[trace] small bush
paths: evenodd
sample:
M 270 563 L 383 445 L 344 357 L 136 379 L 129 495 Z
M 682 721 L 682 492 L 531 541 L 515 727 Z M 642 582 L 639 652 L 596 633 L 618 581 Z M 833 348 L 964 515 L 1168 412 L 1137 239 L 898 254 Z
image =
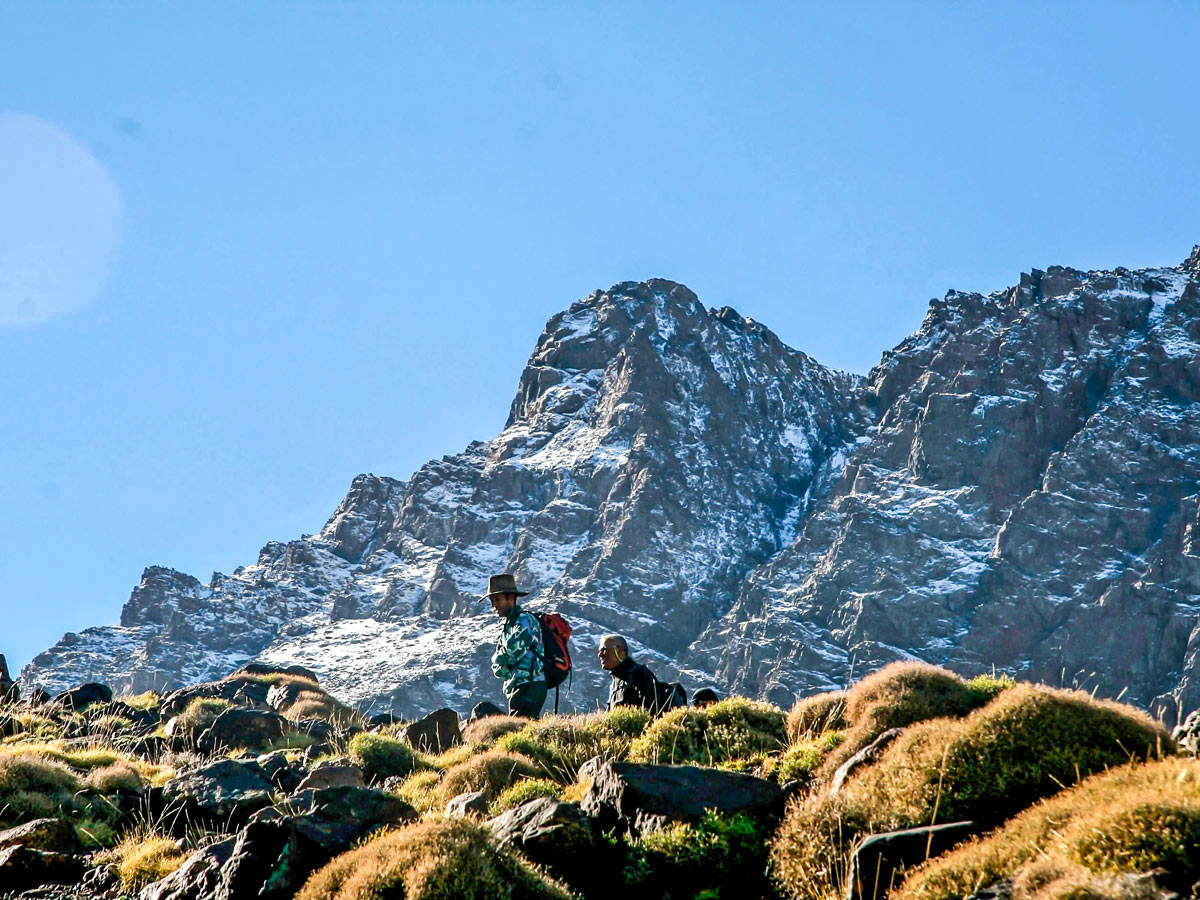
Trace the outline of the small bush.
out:
M 412 773 L 417 765 L 417 756 L 412 747 L 405 741 L 369 732 L 361 732 L 351 738 L 348 747 L 348 753 L 353 762 L 361 768 L 368 782 L 381 781 L 390 776 L 404 777 Z
M 770 758 L 763 767 L 762 774 L 766 777 L 770 777 L 782 784 L 792 781 L 811 782 L 828 753 L 845 741 L 845 731 L 829 731 L 814 737 L 806 738 L 791 744 L 780 756 Z
M 629 859 L 624 880 L 639 894 L 657 897 L 770 897 L 775 894 L 766 874 L 766 852 L 764 827 L 744 815 L 724 815 L 709 810 L 698 824 L 674 823 L 651 833 L 630 847 Z
M 1073 885 L 1086 885 L 1095 897 L 1118 897 L 1128 890 L 1120 881 L 1100 877 L 1142 872 L 1163 866 L 1185 886 L 1200 879 L 1200 773 L 1193 762 L 1176 758 L 1142 764 L 1130 764 L 1093 776 L 1020 814 L 994 832 L 927 863 L 900 886 L 896 900 L 951 900 L 1006 878 L 1013 878 L 1021 896 L 1061 896 Z
M 519 781 L 502 791 L 498 797 L 490 805 L 490 811 L 492 815 L 496 815 L 535 799 L 543 797 L 555 798 L 559 796 L 560 786 L 549 779 L 532 778 Z
M 849 849 L 862 834 L 968 819 L 990 826 L 1091 773 L 1172 747 L 1164 729 L 1138 710 L 1106 701 L 1094 701 L 1085 694 L 1020 684 L 1005 691 L 990 704 L 961 720 L 935 719 L 912 726 L 886 750 L 878 762 L 850 780 L 836 796 L 816 794 L 790 810 L 774 842 L 772 857 L 777 877 L 799 897 L 818 897 L 840 889 Z
M 387 897 L 408 900 L 493 900 L 500 897 L 515 900 L 568 900 L 571 894 L 513 853 L 498 847 L 489 829 L 464 819 L 424 821 L 390 832 L 340 856 L 314 874 L 297 895 L 297 900 L 382 900 Z
M 176 727 L 180 733 L 197 736 L 212 724 L 221 713 L 233 706 L 230 701 L 219 698 L 208 698 L 200 697 L 192 700 L 179 716 Z
M 819 694 L 797 700 L 787 715 L 785 726 L 788 741 L 792 742 L 822 734 L 827 731 L 842 730 L 846 725 L 844 717 L 846 701 L 846 691 L 833 691 Z
M 73 809 L 73 796 L 79 788 L 79 778 L 69 767 L 58 761 L 32 753 L 6 753 L 0 756 L 0 820 L 17 823 L 43 817 L 57 816 L 63 811 Z
M 406 801 L 421 813 L 426 813 L 436 809 L 438 794 L 439 772 L 426 770 L 415 772 L 409 775 L 393 793 Z
M 442 772 L 469 759 L 486 751 L 489 747 L 483 744 L 459 744 L 444 751 L 440 754 L 434 755 L 418 752 L 418 757 L 421 765 Z
M 521 779 L 537 777 L 540 773 L 532 760 L 519 754 L 494 749 L 474 757 L 447 770 L 442 776 L 437 789 L 438 806 L 443 808 L 448 801 L 459 794 L 476 791 L 484 791 L 490 801 L 498 797 L 503 790 Z
M 641 708 L 619 708 L 613 711 L 585 716 L 551 716 L 526 723 L 520 731 L 507 733 L 496 741 L 496 748 L 525 755 L 534 760 L 550 778 L 563 785 L 574 782 L 581 764 L 594 757 L 622 760 L 627 758 L 632 741 L 642 733 L 651 720 L 650 714 Z
M 187 856 L 180 841 L 139 831 L 128 835 L 110 850 L 98 855 L 95 860 L 97 864 L 109 867 L 119 878 L 122 889 L 129 892 L 139 891 L 144 887 L 167 876 L 181 865 Z
M 104 794 L 110 794 L 120 790 L 139 793 L 144 789 L 145 783 L 137 767 L 131 761 L 119 760 L 111 764 L 98 767 L 90 771 L 83 781 L 83 786 Z
M 1009 675 L 981 674 L 966 681 L 966 687 L 971 693 L 976 706 L 984 706 L 1004 691 L 1015 686 L 1016 680 Z
M 123 696 L 116 698 L 134 709 L 143 710 L 157 709 L 160 706 L 161 698 L 158 692 L 154 691 L 148 691 L 140 694 Z
M 702 709 L 682 708 L 672 711 L 651 724 L 643 735 L 632 742 L 628 755 L 632 761 L 660 764 L 691 764 L 712 765 L 778 752 L 785 746 L 784 714 L 777 708 L 768 704 L 737 697 L 732 697 Z
M 501 737 L 508 733 L 521 730 L 526 724 L 525 720 L 506 715 L 494 715 L 475 720 L 467 724 L 461 733 L 464 742 L 474 744 L 492 745 Z

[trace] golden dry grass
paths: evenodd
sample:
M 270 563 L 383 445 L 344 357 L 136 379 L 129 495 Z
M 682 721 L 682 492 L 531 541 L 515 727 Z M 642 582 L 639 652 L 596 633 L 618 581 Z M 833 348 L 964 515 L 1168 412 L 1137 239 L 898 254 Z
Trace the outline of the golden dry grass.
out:
M 495 715 L 476 720 L 467 724 L 461 733 L 464 743 L 490 745 L 506 734 L 519 731 L 527 724 L 527 720 L 506 715 Z
M 311 876 L 297 896 L 297 900 L 498 900 L 567 900 L 571 896 L 567 890 L 511 852 L 498 848 L 488 828 L 463 819 L 434 819 L 391 831 L 337 858 Z
M 689 708 L 676 709 L 656 720 L 630 746 L 628 756 L 631 761 L 658 764 L 695 764 L 711 766 L 729 764 L 740 769 L 739 762 L 757 764 L 770 754 L 779 754 L 786 745 L 783 711 L 769 704 L 740 697 L 731 697 L 701 709 Z
M 787 715 L 785 722 L 787 738 L 790 743 L 815 737 L 827 731 L 835 731 L 844 730 L 846 725 L 844 716 L 846 704 L 846 691 L 833 691 L 814 695 L 797 700 Z
M 541 773 L 532 760 L 523 755 L 498 749 L 493 749 L 465 761 L 447 770 L 442 776 L 437 786 L 437 802 L 439 808 L 444 808 L 446 803 L 455 796 L 466 792 L 483 791 L 490 801 L 499 796 L 502 791 L 521 779 L 537 777 Z
M 522 754 L 533 760 L 548 777 L 563 785 L 573 783 L 581 764 L 594 757 L 621 760 L 628 756 L 633 741 L 644 731 L 651 720 L 650 713 L 640 708 L 622 707 L 612 711 L 581 716 L 553 715 L 537 720 L 525 722 L 520 730 L 503 735 L 495 743 L 495 748 Z

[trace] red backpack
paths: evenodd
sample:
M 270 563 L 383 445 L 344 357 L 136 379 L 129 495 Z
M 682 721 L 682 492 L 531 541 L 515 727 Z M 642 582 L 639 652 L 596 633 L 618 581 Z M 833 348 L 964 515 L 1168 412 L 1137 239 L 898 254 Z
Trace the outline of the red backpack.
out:
M 558 686 L 571 675 L 572 667 L 569 644 L 572 627 L 559 613 L 534 613 L 541 627 L 544 652 L 543 667 L 546 686 L 555 688 L 555 712 L 558 712 Z

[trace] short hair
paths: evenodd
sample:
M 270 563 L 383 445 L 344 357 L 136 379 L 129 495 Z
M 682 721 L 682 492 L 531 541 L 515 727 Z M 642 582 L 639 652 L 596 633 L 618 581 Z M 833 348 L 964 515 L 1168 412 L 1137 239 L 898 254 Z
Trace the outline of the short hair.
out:
M 611 641 L 614 647 L 620 649 L 626 657 L 628 654 L 628 644 L 623 636 L 616 634 L 607 634 L 602 637 L 600 641 L 601 646 Z

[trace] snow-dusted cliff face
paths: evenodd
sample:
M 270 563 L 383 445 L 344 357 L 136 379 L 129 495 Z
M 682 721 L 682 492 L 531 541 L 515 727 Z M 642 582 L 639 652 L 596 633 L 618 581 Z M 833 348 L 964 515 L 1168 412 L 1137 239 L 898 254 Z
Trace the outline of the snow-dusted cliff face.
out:
M 883 359 L 866 384 L 877 420 L 831 490 L 807 517 L 797 541 L 752 574 L 733 609 L 706 630 L 686 658 L 694 666 L 712 669 L 739 690 L 785 702 L 795 695 L 836 687 L 889 661 L 914 656 L 971 673 L 995 667 L 1032 679 L 1075 686 L 1165 710 L 1169 717 L 1200 702 L 1197 666 L 1200 608 L 1200 247 L 1181 268 L 1084 273 L 1058 267 L 1024 276 L 1018 286 L 987 297 L 953 292 L 934 304 L 920 330 Z
M 601 634 L 616 630 L 664 677 L 678 674 L 678 660 L 704 628 L 730 609 L 747 574 L 791 543 L 832 463 L 837 468 L 867 423 L 857 378 L 825 369 L 731 309 L 706 310 L 685 286 L 657 280 L 596 293 L 550 320 L 522 376 L 507 426 L 497 438 L 425 466 L 407 482 L 362 475 L 319 535 L 263 548 L 256 563 L 205 584 L 164 568 L 148 570 L 123 610 L 121 624 L 68 636 L 23 671 L 26 684 L 60 685 L 95 678 L 132 691 L 221 676 L 245 659 L 302 663 L 318 672 L 326 689 L 367 709 L 415 713 L 443 704 L 465 709 L 480 699 L 501 699 L 488 662 L 499 626 L 488 605 L 477 601 L 489 574 L 509 570 L 534 591 L 529 606 L 558 609 L 575 625 L 576 671 L 566 708 L 592 708 L 606 691 L 606 677 L 591 655 Z
M 134 691 L 220 676 L 248 658 L 312 667 L 331 691 L 367 709 L 407 713 L 500 698 L 487 664 L 499 625 L 477 597 L 490 573 L 507 570 L 535 590 L 530 606 L 559 609 L 576 627 L 576 678 L 566 708 L 591 708 L 603 694 L 605 677 L 591 654 L 602 633 L 620 631 L 661 676 L 714 684 L 787 704 L 792 697 L 838 686 L 888 661 L 914 656 L 972 673 L 994 667 L 1174 711 L 1200 702 L 1200 248 L 1179 268 L 1086 273 L 1058 267 L 1024 276 L 1018 286 L 986 297 L 955 292 L 932 304 L 925 322 L 864 380 L 825 369 L 730 309 L 706 310 L 686 287 L 664 281 L 620 284 L 550 319 L 524 373 L 503 433 L 422 468 L 407 482 L 361 475 L 319 536 L 265 547 L 256 563 L 205 584 L 170 570 L 149 569 L 125 607 L 120 625 L 67 636 L 23 671 L 24 682 L 59 687 L 94 678 Z

